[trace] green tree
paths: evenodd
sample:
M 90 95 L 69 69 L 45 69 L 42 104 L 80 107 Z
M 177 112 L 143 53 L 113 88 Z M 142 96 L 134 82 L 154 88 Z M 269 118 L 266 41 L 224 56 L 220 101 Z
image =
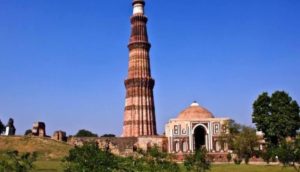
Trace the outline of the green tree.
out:
M 285 166 L 283 167 L 289 166 L 293 166 L 296 171 L 299 172 L 300 170 L 299 164 L 300 162 L 300 138 L 295 139 L 297 140 L 288 141 L 284 141 L 276 148 L 275 153 L 278 157 L 278 160 Z
M 256 130 L 253 128 L 245 126 L 242 126 L 240 133 L 236 134 L 233 141 L 233 145 L 232 145 L 234 153 L 236 153 L 239 159 L 240 160 L 244 159 L 246 164 L 248 164 L 250 158 L 254 155 L 255 155 L 256 151 L 255 149 L 258 147 L 258 139 L 256 135 Z
M 237 135 L 240 134 L 242 127 L 242 125 L 237 123 L 233 120 L 229 120 L 230 121 L 226 121 L 228 122 L 224 124 L 225 128 L 226 129 L 224 130 L 228 132 L 223 132 L 219 138 L 219 142 L 221 143 L 222 146 L 225 142 L 228 144 L 228 149 L 233 150 L 234 148 L 234 141 Z
M 276 151 L 273 147 L 268 147 L 263 151 L 261 152 L 261 156 L 264 161 L 268 164 L 269 164 L 272 159 L 275 161 Z
M 0 172 L 7 172 L 11 171 L 18 172 L 27 172 L 33 169 L 34 168 L 33 164 L 36 160 L 37 154 L 35 153 L 29 153 L 19 154 L 19 152 L 17 151 L 11 151 L 1 155 L 0 168 Z
M 249 160 L 254 154 L 255 156 L 257 152 L 256 150 L 258 147 L 258 139 L 256 135 L 256 131 L 254 128 L 239 124 L 232 120 L 225 124 L 225 125 L 228 132 L 224 133 L 223 132 L 219 139 L 220 143 L 224 142 L 228 143 L 228 148 L 234 152 L 237 156 L 234 160 L 237 164 L 238 164 L 244 159 L 247 164 Z
M 98 137 L 98 135 L 93 133 L 90 131 L 84 129 L 80 129 L 82 130 L 79 130 L 75 136 L 76 137 Z
M 154 147 L 147 151 L 139 150 L 135 156 L 129 157 L 122 157 L 111 154 L 109 151 L 104 151 L 98 148 L 98 145 L 95 143 L 86 143 L 81 147 L 76 147 L 69 152 L 69 156 L 65 157 L 63 160 L 66 172 L 75 172 L 79 171 L 94 172 L 108 172 L 112 171 L 127 172 L 138 172 L 142 171 L 149 172 L 167 172 L 171 171 L 178 172 L 179 168 L 177 164 L 169 159 L 169 155 L 160 151 L 159 147 Z
M 254 103 L 253 106 L 253 123 L 255 123 L 258 130 L 262 131 L 264 133 L 264 137 L 269 144 L 277 146 L 284 140 L 288 137 L 296 137 L 296 132 L 300 127 L 300 118 L 299 114 L 300 110 L 299 106 L 296 101 L 291 98 L 286 92 L 281 91 L 277 91 L 270 96 L 266 92 L 260 95 Z
M 204 148 L 196 150 L 194 154 L 188 155 L 186 156 L 184 161 L 184 165 L 188 171 L 203 172 L 210 170 L 211 165 L 209 159 L 208 161 L 207 150 Z
M 119 159 L 118 157 L 112 154 L 108 151 L 104 151 L 100 149 L 96 143 L 86 143 L 81 147 L 76 147 L 73 149 L 71 149 L 68 156 L 64 158 L 63 162 L 64 162 L 66 172 L 75 172 L 79 171 L 86 172 L 103 172 L 118 171 L 122 171 L 121 167 L 119 167 L 120 161 L 122 158 Z
M 100 137 L 116 137 L 116 135 L 112 134 L 105 134 Z

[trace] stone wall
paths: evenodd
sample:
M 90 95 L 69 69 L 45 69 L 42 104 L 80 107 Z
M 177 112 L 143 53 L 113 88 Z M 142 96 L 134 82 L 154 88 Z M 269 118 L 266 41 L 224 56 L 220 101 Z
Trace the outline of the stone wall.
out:
M 162 136 L 146 136 L 144 137 L 131 137 L 127 138 L 121 137 L 102 137 L 98 138 L 80 137 L 72 137 L 68 139 L 68 143 L 75 146 L 81 146 L 86 142 L 97 142 L 99 146 L 99 148 L 104 149 L 102 150 L 108 149 L 113 153 L 117 155 L 126 156 L 132 155 L 138 148 L 145 150 L 149 149 L 149 148 L 154 146 L 157 145 L 162 151 L 167 152 L 167 138 Z
M 68 138 L 68 143 L 75 146 L 82 146 L 84 143 L 89 142 L 97 142 L 100 148 L 104 150 L 108 148 L 113 153 L 117 155 L 126 156 L 133 154 L 137 147 L 137 143 L 138 139 L 133 137 L 131 138 L 110 137 L 102 137 L 98 138 L 92 137 L 70 137 L 72 138 Z

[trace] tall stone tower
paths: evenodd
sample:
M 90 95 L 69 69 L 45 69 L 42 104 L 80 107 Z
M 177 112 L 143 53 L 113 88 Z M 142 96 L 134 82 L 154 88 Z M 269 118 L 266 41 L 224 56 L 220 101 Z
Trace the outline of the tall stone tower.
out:
M 147 29 L 146 25 L 148 20 L 144 13 L 144 8 L 145 4 L 144 0 L 133 0 L 133 14 L 131 18 L 131 32 L 130 41 L 128 46 L 129 50 L 129 63 L 128 76 L 125 81 L 126 91 L 126 99 L 124 116 L 123 133 L 122 137 L 128 137 L 149 136 L 157 134 L 156 129 L 156 125 L 155 112 L 153 90 L 155 82 L 151 75 L 150 65 L 149 52 L 151 46 L 148 40 Z

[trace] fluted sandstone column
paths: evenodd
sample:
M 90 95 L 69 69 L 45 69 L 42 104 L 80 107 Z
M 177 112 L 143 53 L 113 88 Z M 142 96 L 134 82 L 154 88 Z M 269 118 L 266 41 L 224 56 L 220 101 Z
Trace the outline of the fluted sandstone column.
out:
M 144 13 L 144 7 L 145 3 L 144 0 L 133 0 L 133 15 L 131 18 L 131 34 L 130 41 L 128 46 L 129 50 L 129 61 L 128 76 L 125 81 L 126 91 L 126 97 L 124 117 L 123 132 L 123 137 L 128 137 L 149 136 L 157 134 L 156 129 L 156 125 L 155 112 L 153 90 L 155 81 L 151 76 L 149 52 L 151 46 L 148 40 L 147 29 L 146 25 L 148 20 Z

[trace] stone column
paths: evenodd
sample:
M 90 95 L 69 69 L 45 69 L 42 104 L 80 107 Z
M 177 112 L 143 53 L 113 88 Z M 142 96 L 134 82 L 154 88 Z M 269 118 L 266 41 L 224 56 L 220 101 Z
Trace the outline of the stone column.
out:
M 126 91 L 126 99 L 124 117 L 123 132 L 122 137 L 129 137 L 148 136 L 157 135 L 156 126 L 155 111 L 153 90 L 155 82 L 151 76 L 150 61 L 150 57 L 149 53 L 151 45 L 148 40 L 147 29 L 146 25 L 148 20 L 144 13 L 144 7 L 145 3 L 144 0 L 133 0 L 133 15 L 131 18 L 131 32 L 130 41 L 128 46 L 129 50 L 129 63 L 128 76 L 125 81 Z

